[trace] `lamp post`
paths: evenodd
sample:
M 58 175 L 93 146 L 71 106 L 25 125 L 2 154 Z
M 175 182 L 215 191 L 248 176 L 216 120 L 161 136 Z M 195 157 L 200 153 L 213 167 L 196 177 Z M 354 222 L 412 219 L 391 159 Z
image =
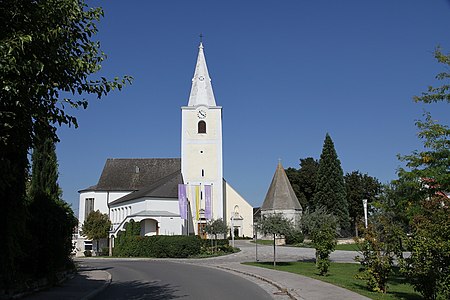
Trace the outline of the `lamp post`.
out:
M 367 199 L 363 199 L 362 202 L 363 200 L 364 215 L 365 227 L 367 230 L 368 225 L 367 212 Z
M 258 261 L 258 239 L 257 235 L 258 231 L 257 222 L 255 225 L 254 223 L 255 237 L 255 259 L 257 263 Z

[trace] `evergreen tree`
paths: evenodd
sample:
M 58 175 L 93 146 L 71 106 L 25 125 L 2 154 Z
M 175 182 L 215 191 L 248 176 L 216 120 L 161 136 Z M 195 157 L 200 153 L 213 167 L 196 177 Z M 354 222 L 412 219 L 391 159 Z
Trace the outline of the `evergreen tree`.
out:
M 77 222 L 73 212 L 69 205 L 61 199 L 61 192 L 57 182 L 58 178 L 58 166 L 56 154 L 56 148 L 54 143 L 48 134 L 42 134 L 36 137 L 36 145 L 33 151 L 32 158 L 32 172 L 31 183 L 28 197 L 29 199 L 28 207 L 29 215 L 27 225 L 27 237 L 30 241 L 25 257 L 27 272 L 34 277 L 54 277 L 55 273 L 70 268 L 74 268 L 70 256 L 72 249 L 72 234 Z
M 324 207 L 326 211 L 333 214 L 338 218 L 338 222 L 341 230 L 348 230 L 350 225 L 349 220 L 349 216 L 343 172 L 341 165 L 334 147 L 334 143 L 327 132 L 319 162 L 319 166 L 317 176 L 316 190 L 313 201 L 315 208 L 320 207 Z
M 313 198 L 315 191 L 316 179 L 318 167 L 318 161 L 311 157 L 309 157 L 304 159 L 300 159 L 300 169 L 290 168 L 285 170 L 289 180 L 298 199 L 302 207 L 303 211 L 305 211 L 311 206 Z

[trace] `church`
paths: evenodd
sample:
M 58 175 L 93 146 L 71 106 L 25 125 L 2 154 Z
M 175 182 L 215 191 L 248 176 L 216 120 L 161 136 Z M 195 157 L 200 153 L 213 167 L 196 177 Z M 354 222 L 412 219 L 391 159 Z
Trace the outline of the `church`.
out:
M 89 213 L 96 210 L 109 215 L 112 225 L 109 235 L 112 241 L 130 220 L 140 223 L 142 236 L 157 235 L 181 235 L 194 234 L 206 237 L 204 227 L 209 220 L 223 219 L 234 236 L 253 237 L 253 208 L 223 177 L 222 126 L 222 107 L 217 105 L 215 99 L 202 44 L 200 43 L 188 104 L 181 107 L 181 158 L 111 158 L 107 160 L 97 184 L 79 191 L 79 231 Z M 78 253 L 92 249 L 92 241 L 86 239 L 80 232 L 76 247 Z

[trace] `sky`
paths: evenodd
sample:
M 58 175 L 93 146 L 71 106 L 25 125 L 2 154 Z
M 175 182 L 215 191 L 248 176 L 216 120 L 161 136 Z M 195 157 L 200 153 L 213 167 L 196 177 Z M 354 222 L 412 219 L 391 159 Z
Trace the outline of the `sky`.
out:
M 425 91 L 429 85 L 439 85 L 434 75 L 445 70 L 433 57 L 433 50 L 440 45 L 446 53 L 450 53 L 450 0 L 382 0 L 372 1 L 350 0 L 221 1 L 88 1 L 92 5 L 103 7 L 105 15 L 98 25 L 99 33 L 95 36 L 107 56 L 97 77 L 134 76 L 133 84 L 100 100 L 88 96 L 90 103 L 86 110 L 69 111 L 78 118 L 79 128 L 62 127 L 57 130 L 61 141 L 57 146 L 59 165 L 59 181 L 64 197 L 78 215 L 79 190 L 96 184 L 107 158 L 164 158 L 181 157 L 181 106 L 187 105 L 200 41 L 199 34 L 203 34 L 204 50 L 217 104 L 223 107 L 223 138 L 224 178 L 253 206 L 261 206 L 280 158 L 284 167 L 299 168 L 299 159 L 309 157 L 319 159 L 326 133 L 330 134 L 345 174 L 356 170 L 374 177 L 384 184 L 396 178 L 396 171 L 402 164 L 397 157 L 422 148 L 414 122 L 422 117 L 424 110 L 430 111 L 434 119 L 449 124 L 449 104 L 424 105 L 413 101 L 412 97 Z

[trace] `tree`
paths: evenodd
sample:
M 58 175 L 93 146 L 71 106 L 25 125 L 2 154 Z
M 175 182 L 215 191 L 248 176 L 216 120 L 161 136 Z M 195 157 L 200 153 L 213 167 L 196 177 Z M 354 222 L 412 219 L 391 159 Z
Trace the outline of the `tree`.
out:
M 341 231 L 349 229 L 349 216 L 344 179 L 341 165 L 334 147 L 334 143 L 327 132 L 319 162 L 317 177 L 316 191 L 313 199 L 314 207 L 319 207 L 323 206 L 327 212 L 334 214 L 338 219 L 338 221 Z
M 215 220 L 213 219 L 208 221 L 205 227 L 205 232 L 209 235 L 214 235 L 214 239 L 216 242 L 216 249 L 217 247 L 217 235 L 220 234 L 225 236 L 228 230 L 228 227 L 221 217 L 220 218 Z
M 82 226 L 82 234 L 86 236 L 87 238 L 92 240 L 96 240 L 97 244 L 97 252 L 99 249 L 99 240 L 108 237 L 108 233 L 111 226 L 111 222 L 107 214 L 103 214 L 98 210 L 90 213 L 87 217 L 85 221 Z
M 302 222 L 303 232 L 309 236 L 316 250 L 316 265 L 321 276 L 324 276 L 328 271 L 330 264 L 329 256 L 335 249 L 337 242 L 336 238 L 337 234 L 337 220 L 336 216 L 327 212 L 325 207 L 318 207 L 313 213 L 306 212 L 302 218 Z
M 351 225 L 354 230 L 355 235 L 358 236 L 358 222 L 364 217 L 364 213 L 363 209 L 362 200 L 365 199 L 370 203 L 374 202 L 381 191 L 381 183 L 377 179 L 366 174 L 362 174 L 358 171 L 354 171 L 351 173 L 347 173 L 344 177 L 350 219 Z
M 290 182 L 297 197 L 305 212 L 309 207 L 312 207 L 312 201 L 315 191 L 317 171 L 318 169 L 318 161 L 311 157 L 309 157 L 304 159 L 300 159 L 300 167 L 298 170 L 294 168 L 289 168 L 285 170 Z
M 399 156 L 400 160 L 406 162 L 406 168 L 401 168 L 398 173 L 399 181 L 408 193 L 409 198 L 407 203 L 408 215 L 411 227 L 411 236 L 407 241 L 406 245 L 411 254 L 410 258 L 403 260 L 404 270 L 413 286 L 427 299 L 435 299 L 439 298 L 448 299 L 450 295 L 450 243 L 450 222 L 448 210 L 450 203 L 447 193 L 450 189 L 450 128 L 446 125 L 433 120 L 430 113 L 426 112 L 424 120 L 417 121 L 415 125 L 419 128 L 418 136 L 423 142 L 424 149 L 414 151 L 409 155 Z M 420 96 L 413 97 L 416 102 L 430 103 L 445 102 L 450 103 L 450 73 L 442 72 L 435 77 L 439 80 L 447 80 L 447 82 L 438 87 L 429 87 L 427 91 Z M 450 67 L 450 54 L 444 55 L 439 47 L 435 52 L 435 57 L 440 63 Z
M 2 217 L 0 223 L 0 233 L 6 246 L 0 248 L 0 285 L 6 287 L 10 286 L 28 271 L 19 267 L 27 264 L 22 260 L 29 248 L 18 238 L 26 235 L 25 220 L 27 219 L 25 189 L 28 171 L 28 153 L 36 142 L 36 132 L 42 129 L 52 128 L 50 137 L 53 141 L 57 141 L 55 126 L 64 124 L 77 126 L 76 118 L 70 115 L 68 108 L 86 108 L 88 103 L 83 95 L 92 94 L 100 98 L 114 89 L 120 89 L 131 79 L 127 76 L 110 81 L 103 77 L 93 78 L 93 74 L 99 71 L 106 56 L 100 49 L 100 43 L 92 39 L 97 32 L 96 24 L 104 14 L 101 8 L 89 8 L 84 0 L 58 0 L 26 1 L 4 0 L 0 6 L 0 99 L 0 185 L 0 198 L 2 202 Z
M 292 221 L 286 218 L 280 213 L 275 213 L 271 214 L 267 214 L 262 216 L 258 222 L 256 226 L 258 231 L 259 232 L 265 235 L 273 235 L 273 262 L 274 268 L 276 265 L 276 239 L 277 235 L 280 236 L 284 235 L 288 233 L 292 230 Z
M 59 271 L 74 267 L 70 255 L 72 248 L 72 236 L 73 230 L 78 223 L 71 208 L 61 197 L 62 193 L 57 182 L 58 178 L 58 165 L 56 155 L 54 142 L 43 133 L 41 133 L 38 138 L 32 154 L 32 175 L 28 198 L 27 208 L 30 213 L 26 226 L 28 235 L 24 237 L 28 242 L 28 247 L 29 251 L 25 253 L 26 257 L 28 272 L 36 277 L 43 276 L 52 277 Z

